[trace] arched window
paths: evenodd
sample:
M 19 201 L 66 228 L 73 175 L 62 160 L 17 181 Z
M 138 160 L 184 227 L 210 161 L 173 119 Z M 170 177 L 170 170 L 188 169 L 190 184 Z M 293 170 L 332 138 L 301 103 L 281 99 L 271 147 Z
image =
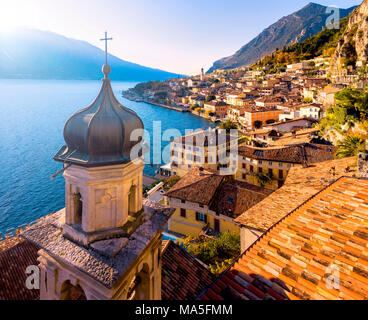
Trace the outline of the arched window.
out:
M 149 266 L 146 264 L 144 264 L 141 270 L 135 277 L 131 283 L 128 292 L 127 299 L 130 300 L 149 300 L 150 298 L 150 292 L 151 290 L 150 285 L 151 285 L 149 277 Z
M 86 296 L 83 290 L 79 284 L 76 286 L 72 285 L 69 280 L 63 283 L 61 289 L 61 300 L 87 300 Z

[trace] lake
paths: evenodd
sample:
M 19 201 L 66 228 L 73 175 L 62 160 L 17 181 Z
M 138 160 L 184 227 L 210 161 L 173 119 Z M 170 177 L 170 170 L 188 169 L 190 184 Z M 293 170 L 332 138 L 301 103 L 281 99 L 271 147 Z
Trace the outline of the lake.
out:
M 64 180 L 61 174 L 51 182 L 50 176 L 62 168 L 62 164 L 54 161 L 53 156 L 65 142 L 63 138 L 63 128 L 66 120 L 76 111 L 87 106 L 94 100 L 98 93 L 101 85 L 101 81 L 21 80 L 0 80 L 0 232 L 28 223 L 51 212 L 59 210 L 64 207 Z M 197 117 L 189 113 L 182 113 L 148 104 L 129 101 L 121 96 L 121 91 L 132 87 L 136 83 L 120 82 L 112 82 L 113 89 L 118 100 L 125 106 L 134 110 L 141 117 L 148 132 L 152 134 L 153 122 L 162 120 L 162 131 L 171 128 L 178 129 L 182 135 L 186 129 L 206 128 L 214 125 L 201 118 Z M 145 175 L 154 175 L 155 169 L 146 164 L 144 171 Z M 161 149 L 165 148 L 169 142 L 162 141 Z

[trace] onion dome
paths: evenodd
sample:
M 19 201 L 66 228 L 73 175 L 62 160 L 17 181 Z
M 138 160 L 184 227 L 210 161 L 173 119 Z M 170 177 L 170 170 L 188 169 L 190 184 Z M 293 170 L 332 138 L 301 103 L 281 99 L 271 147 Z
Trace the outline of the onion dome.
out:
M 131 141 L 131 134 L 136 129 L 144 129 L 143 123 L 139 116 L 132 110 L 121 105 L 113 94 L 110 81 L 108 77 L 111 71 L 110 65 L 105 64 L 102 70 L 105 76 L 103 80 L 102 87 L 95 101 L 88 107 L 78 111 L 67 120 L 64 129 L 64 138 L 66 143 L 54 157 L 54 160 L 63 162 L 76 164 L 89 167 L 128 163 L 135 159 L 131 159 L 131 151 L 134 146 L 141 142 L 142 138 L 137 141 Z M 143 153 L 140 150 L 138 157 Z

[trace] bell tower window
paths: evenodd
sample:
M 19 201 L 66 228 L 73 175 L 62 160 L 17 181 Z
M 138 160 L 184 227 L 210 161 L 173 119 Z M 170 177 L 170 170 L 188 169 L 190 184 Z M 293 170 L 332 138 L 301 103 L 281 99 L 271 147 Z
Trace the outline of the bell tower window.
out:
M 137 191 L 137 188 L 134 184 L 130 189 L 128 197 L 128 213 L 131 214 L 136 213 L 137 211 L 136 195 Z
M 87 300 L 86 296 L 84 291 L 79 284 L 75 286 L 71 284 L 69 280 L 63 283 L 61 289 L 61 293 L 60 300 Z
M 73 194 L 73 205 L 74 203 L 73 220 L 74 224 L 80 224 L 82 223 L 83 205 L 82 198 L 80 193 L 79 190 L 77 192 Z
M 128 300 L 149 300 L 149 296 L 152 289 L 152 282 L 150 281 L 149 272 L 149 268 L 146 262 L 143 266 L 143 267 L 139 273 L 135 275 L 135 276 L 132 282 L 131 282 L 127 297 Z

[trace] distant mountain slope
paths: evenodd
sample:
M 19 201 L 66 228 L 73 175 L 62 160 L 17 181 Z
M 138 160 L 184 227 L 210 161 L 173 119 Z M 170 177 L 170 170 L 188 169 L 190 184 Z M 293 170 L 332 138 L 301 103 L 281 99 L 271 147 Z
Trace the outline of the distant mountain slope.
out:
M 0 78 L 58 79 L 99 79 L 102 77 L 101 68 L 105 60 L 105 53 L 98 48 L 84 41 L 75 40 L 50 32 L 23 28 L 16 30 L 10 34 L 0 34 Z M 172 73 L 146 67 L 122 60 L 109 54 L 109 63 L 112 67 L 112 72 L 110 77 L 115 80 L 130 81 L 164 80 L 178 76 Z
M 315 3 L 311 3 L 300 10 L 292 14 L 282 18 L 277 22 L 266 29 L 249 43 L 244 46 L 232 56 L 221 59 L 215 62 L 208 72 L 212 72 L 216 69 L 229 69 L 246 65 L 250 65 L 265 56 L 271 53 L 278 48 L 280 49 L 293 43 L 300 42 L 317 33 L 326 25 L 326 20 L 332 14 L 326 13 L 327 7 Z M 347 9 L 340 9 L 340 19 L 348 16 L 355 7 Z
M 325 28 L 321 31 L 313 36 L 301 42 L 295 43 L 289 46 L 274 52 L 271 54 L 264 57 L 251 66 L 254 69 L 267 69 L 269 73 L 285 72 L 288 64 L 296 63 L 305 60 L 313 59 L 320 56 L 331 57 L 335 52 L 347 27 L 349 21 L 349 17 L 346 17 L 340 20 L 340 29 L 331 29 Z

